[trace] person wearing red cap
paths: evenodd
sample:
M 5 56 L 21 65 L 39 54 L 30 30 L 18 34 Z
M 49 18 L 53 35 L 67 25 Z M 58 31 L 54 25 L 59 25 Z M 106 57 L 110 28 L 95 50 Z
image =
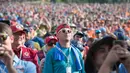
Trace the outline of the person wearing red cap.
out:
M 36 66 L 37 68 L 37 73 L 41 72 L 40 71 L 40 69 L 38 63 L 38 59 L 37 52 L 33 50 L 30 48 L 28 48 L 24 46 L 25 40 L 25 33 L 21 27 L 17 25 L 18 26 L 11 26 L 12 32 L 13 30 L 14 42 L 12 43 L 12 47 L 14 51 L 14 52 L 20 59 L 33 62 Z
M 47 53 L 44 65 L 44 68 L 42 73 L 75 73 L 73 72 L 80 73 L 85 73 L 84 68 L 84 66 L 82 56 L 80 52 L 77 48 L 72 45 L 71 46 L 71 41 L 72 37 L 71 30 L 70 26 L 66 24 L 62 24 L 58 26 L 56 30 L 56 35 L 58 39 L 58 41 L 55 46 L 56 47 L 51 48 Z
M 9 25 L 5 23 L 0 23 L 0 73 L 36 73 L 36 66 L 31 62 L 20 60 L 17 56 L 13 51 L 12 47 L 11 43 L 12 44 L 14 39 L 12 34 L 13 34 Z
M 54 48 L 54 46 L 58 40 L 56 36 L 49 36 L 45 38 L 45 42 L 47 51 L 49 51 L 53 46 Z
M 56 43 L 58 40 L 56 36 L 49 36 L 45 38 L 45 44 L 44 51 L 43 49 L 41 55 L 43 53 L 44 54 L 48 52 L 46 51 L 48 51 L 56 45 Z M 43 64 L 44 66 L 45 56 L 43 57 L 44 56 L 41 57 L 42 59 L 40 63 L 41 71 L 43 71 L 43 66 L 44 68 Z

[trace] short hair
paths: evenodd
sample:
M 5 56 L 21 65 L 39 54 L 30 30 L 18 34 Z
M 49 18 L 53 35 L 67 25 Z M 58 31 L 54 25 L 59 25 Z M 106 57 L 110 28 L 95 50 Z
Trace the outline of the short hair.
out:
M 0 31 L 1 33 L 5 33 L 9 35 L 10 37 L 12 35 L 12 31 L 9 25 L 5 23 L 0 22 Z

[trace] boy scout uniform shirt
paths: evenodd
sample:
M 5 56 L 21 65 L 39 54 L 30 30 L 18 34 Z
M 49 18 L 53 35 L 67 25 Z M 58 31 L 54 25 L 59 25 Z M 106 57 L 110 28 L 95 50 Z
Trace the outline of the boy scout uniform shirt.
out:
M 30 61 L 34 63 L 36 65 L 37 69 L 37 73 L 41 72 L 40 71 L 40 68 L 38 63 L 38 59 L 37 52 L 33 50 L 30 48 L 25 47 L 21 47 L 21 51 L 16 52 L 15 50 L 14 52 L 21 60 Z
M 13 62 L 13 65 L 17 71 L 17 73 L 36 73 L 36 68 L 35 64 L 34 64 L 31 62 L 21 60 L 15 55 Z M 8 73 L 8 71 L 5 65 L 1 60 L 0 62 L 0 73 Z

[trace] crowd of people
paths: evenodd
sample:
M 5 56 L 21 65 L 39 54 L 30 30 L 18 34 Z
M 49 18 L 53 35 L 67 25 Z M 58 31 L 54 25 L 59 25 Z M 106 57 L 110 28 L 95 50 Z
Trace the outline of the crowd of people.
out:
M 9 3 L 1 4 L 0 7 L 0 73 L 130 73 L 130 48 L 130 8 L 130 4 L 102 4 L 94 3 L 96 4 L 86 4 L 88 3 L 81 4 L 71 3 L 73 4 L 55 3 L 50 3 L 46 4 L 38 3 L 13 3 Z

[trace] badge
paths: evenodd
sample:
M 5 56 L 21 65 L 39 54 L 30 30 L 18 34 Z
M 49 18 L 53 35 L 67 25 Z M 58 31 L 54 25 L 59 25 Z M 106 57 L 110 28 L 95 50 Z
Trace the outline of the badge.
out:
M 71 67 L 69 66 L 67 67 L 66 68 L 66 73 L 71 73 Z
M 29 53 L 27 52 L 24 53 L 25 56 L 29 56 Z

